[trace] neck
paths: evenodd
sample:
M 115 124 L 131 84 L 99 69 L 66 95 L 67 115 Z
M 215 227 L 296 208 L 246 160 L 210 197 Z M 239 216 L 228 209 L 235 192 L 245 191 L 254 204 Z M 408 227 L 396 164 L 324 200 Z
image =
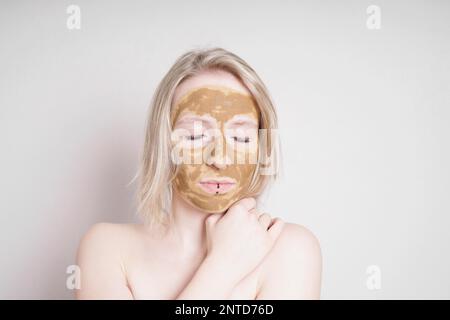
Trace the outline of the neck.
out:
M 180 251 L 180 258 L 201 258 L 205 256 L 207 252 L 205 220 L 210 214 L 195 208 L 186 203 L 176 192 L 173 192 L 172 203 L 171 220 L 168 229 L 170 237 L 173 239 L 176 249 Z

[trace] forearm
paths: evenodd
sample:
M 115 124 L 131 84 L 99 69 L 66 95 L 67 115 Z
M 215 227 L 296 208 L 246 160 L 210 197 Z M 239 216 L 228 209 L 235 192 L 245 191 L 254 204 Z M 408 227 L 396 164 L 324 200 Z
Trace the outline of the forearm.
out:
M 205 300 L 217 300 L 228 299 L 233 289 L 237 284 L 239 279 L 230 272 L 224 265 L 217 260 L 211 257 L 206 257 L 205 259 L 197 270 L 190 282 L 176 298 L 178 300 L 196 300 L 200 299 Z

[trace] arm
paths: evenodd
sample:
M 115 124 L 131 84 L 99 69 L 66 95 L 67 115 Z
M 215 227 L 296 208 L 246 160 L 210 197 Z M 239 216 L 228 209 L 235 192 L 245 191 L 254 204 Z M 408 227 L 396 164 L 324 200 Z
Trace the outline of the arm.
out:
M 133 299 L 132 293 L 128 287 L 127 282 L 120 255 L 120 233 L 116 230 L 119 226 L 104 223 L 94 224 L 81 240 L 77 255 L 77 264 L 80 268 L 81 272 L 81 288 L 76 291 L 76 299 Z M 176 298 L 181 300 L 192 299 L 227 299 L 238 282 L 237 276 L 228 270 L 224 270 L 226 265 L 219 257 L 209 255 L 204 260 L 195 273 L 193 277 L 187 285 Z
M 233 205 L 224 216 L 212 214 L 205 220 L 208 249 L 208 253 L 206 258 L 198 269 L 189 283 L 176 299 L 228 299 L 236 285 L 252 270 L 256 267 L 272 248 L 281 233 L 284 223 L 281 219 L 275 219 L 268 231 L 261 227 L 261 223 L 257 218 L 256 214 L 250 214 L 257 202 L 252 198 L 244 198 Z M 264 227 L 268 227 L 270 221 L 266 221 Z
M 76 290 L 76 299 L 133 299 L 133 295 L 128 287 L 120 255 L 120 243 L 116 230 L 114 225 L 103 223 L 99 223 L 91 227 L 81 240 L 77 255 L 77 264 L 80 268 L 81 276 L 81 288 Z
M 265 270 L 259 292 L 256 299 L 320 299 L 321 280 L 322 260 L 320 245 L 316 237 L 308 230 L 300 225 L 289 223 L 285 227 L 269 257 Z
M 188 284 L 175 299 L 180 300 L 188 300 L 205 299 L 207 300 L 228 299 L 234 288 L 237 285 L 238 281 L 229 271 L 224 269 L 225 264 L 213 256 L 207 256 L 202 263 Z

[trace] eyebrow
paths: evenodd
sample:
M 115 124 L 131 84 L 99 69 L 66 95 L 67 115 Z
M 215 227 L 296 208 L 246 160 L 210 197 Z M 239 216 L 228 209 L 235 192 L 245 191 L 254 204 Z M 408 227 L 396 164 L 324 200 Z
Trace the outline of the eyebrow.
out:
M 181 116 L 181 118 L 180 119 L 176 121 L 176 125 L 180 125 L 186 123 L 191 123 L 197 121 L 199 121 L 206 122 L 210 124 L 214 124 L 217 122 L 216 121 L 213 117 L 206 115 L 201 116 L 192 114 L 188 114 Z
M 258 125 L 257 121 L 247 116 L 243 115 L 237 115 L 232 118 L 232 119 L 227 121 L 226 125 L 228 126 L 235 125 L 241 125 L 258 126 Z

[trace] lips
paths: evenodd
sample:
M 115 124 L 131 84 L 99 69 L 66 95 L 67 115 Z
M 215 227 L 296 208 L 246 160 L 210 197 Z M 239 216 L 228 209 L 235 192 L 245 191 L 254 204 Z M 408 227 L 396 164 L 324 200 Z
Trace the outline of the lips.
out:
M 234 179 L 228 178 L 205 178 L 207 179 L 202 179 L 198 184 L 201 189 L 207 193 L 212 194 L 223 194 L 228 192 L 233 189 L 236 185 L 236 181 Z

